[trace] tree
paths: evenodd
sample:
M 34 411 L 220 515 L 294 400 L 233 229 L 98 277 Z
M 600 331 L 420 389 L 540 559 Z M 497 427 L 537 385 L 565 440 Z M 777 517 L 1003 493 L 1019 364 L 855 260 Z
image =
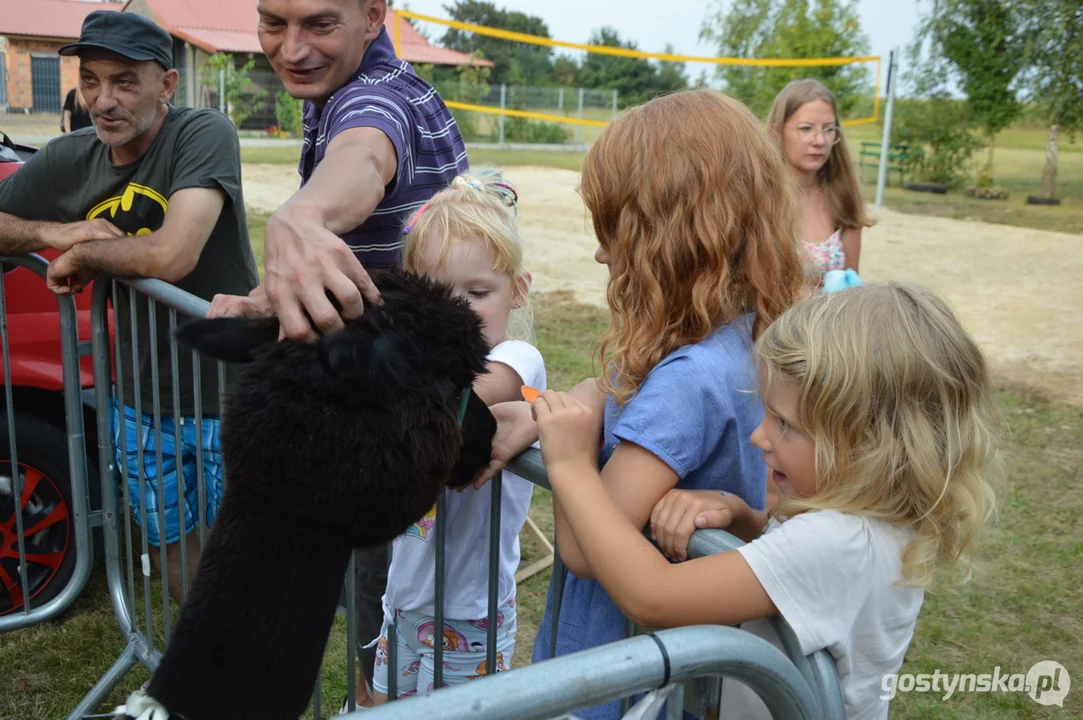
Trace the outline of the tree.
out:
M 1056 194 L 1057 157 L 1060 133 L 1066 132 L 1074 138 L 1074 133 L 1083 128 L 1083 5 L 1077 0 L 1016 0 L 1022 25 L 1021 31 L 1026 39 L 1024 54 L 1025 66 L 1024 79 L 1030 99 L 1046 109 L 1050 129 L 1039 195 L 1052 200 Z
M 909 146 L 905 163 L 906 172 L 917 180 L 941 184 L 953 188 L 964 184 L 973 153 L 981 147 L 981 141 L 972 133 L 968 120 L 968 108 L 964 101 L 950 97 L 946 91 L 939 90 L 920 98 L 896 99 L 892 141 Z
M 495 85 L 510 84 L 547 85 L 553 76 L 552 48 L 532 44 L 518 43 L 449 28 L 440 42 L 446 47 L 467 54 L 480 53 L 495 64 L 490 81 Z M 549 38 L 550 34 L 547 25 L 541 18 L 516 11 L 509 11 L 484 0 L 456 0 L 452 6 L 444 6 L 445 10 L 454 20 Z
M 621 106 L 625 107 L 642 102 L 658 95 L 687 87 L 688 83 L 683 63 L 655 63 L 643 58 L 613 56 L 589 52 L 582 62 L 577 75 L 580 84 L 587 88 L 617 89 Z M 638 49 L 634 42 L 621 40 L 616 30 L 605 26 L 590 36 L 589 44 L 630 49 Z M 671 46 L 666 46 L 666 52 L 672 52 Z
M 861 28 L 855 0 L 733 0 L 729 7 L 721 0 L 717 0 L 716 6 L 702 25 L 700 38 L 716 44 L 719 56 L 750 58 L 798 58 L 855 56 L 868 54 L 868 40 Z M 764 116 L 774 98 L 789 81 L 813 76 L 824 82 L 837 96 L 840 114 L 845 115 L 869 92 L 869 70 L 860 64 L 843 65 L 808 67 L 775 67 L 719 66 L 716 73 L 725 83 L 727 92 L 745 103 L 758 115 Z
M 224 53 L 217 53 L 210 56 L 201 73 L 201 82 L 205 95 L 209 91 L 217 95 L 224 78 L 225 104 L 228 115 L 236 127 L 240 129 L 243 123 L 258 109 L 267 93 L 266 89 L 252 82 L 249 76 L 255 65 L 255 58 L 249 58 L 245 64 L 238 68 L 232 55 Z
M 490 93 L 489 83 L 492 72 L 489 67 L 468 63 L 457 67 L 455 71 L 457 78 L 457 98 L 460 102 L 477 105 Z M 479 133 L 474 121 L 474 113 L 452 110 L 453 115 L 465 141 L 472 141 L 478 139 Z M 478 54 L 473 54 L 472 59 L 480 59 Z
M 564 55 L 559 55 L 554 62 L 552 78 L 554 83 L 559 86 L 574 86 L 577 82 L 578 65 L 574 60 Z
M 595 88 L 616 89 L 621 102 L 625 104 L 638 102 L 642 95 L 649 90 L 654 72 L 647 59 L 588 53 L 581 63 L 578 75 L 579 82 L 586 88 Z M 614 28 L 604 27 L 592 33 L 588 44 L 620 48 L 637 49 L 633 42 L 622 41 Z
M 987 162 L 978 179 L 978 186 L 992 186 L 995 136 L 1019 116 L 1022 107 L 1017 100 L 1015 85 L 1023 66 L 1024 39 L 1016 17 L 1018 3 L 1013 0 L 934 0 L 930 13 L 922 19 L 910 56 L 917 61 L 924 46 L 928 45 L 928 60 L 913 66 L 920 69 L 915 75 L 920 90 L 931 91 L 941 88 L 949 77 L 954 78 L 966 96 L 969 119 L 982 130 L 988 150 Z
M 654 82 L 654 89 L 660 93 L 664 93 L 687 88 L 689 84 L 685 63 L 681 62 L 657 61 L 657 72 Z M 664 53 L 674 54 L 674 49 L 672 45 L 667 44 L 664 49 Z

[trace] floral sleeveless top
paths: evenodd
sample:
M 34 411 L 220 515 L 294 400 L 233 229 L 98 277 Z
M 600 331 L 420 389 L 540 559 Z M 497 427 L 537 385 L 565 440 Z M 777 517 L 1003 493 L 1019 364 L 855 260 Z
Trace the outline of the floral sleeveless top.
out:
M 846 260 L 841 238 L 841 227 L 823 242 L 815 243 L 803 242 L 806 253 L 805 263 L 806 269 L 806 290 L 808 295 L 818 294 L 822 288 L 824 275 L 830 270 L 844 270 Z

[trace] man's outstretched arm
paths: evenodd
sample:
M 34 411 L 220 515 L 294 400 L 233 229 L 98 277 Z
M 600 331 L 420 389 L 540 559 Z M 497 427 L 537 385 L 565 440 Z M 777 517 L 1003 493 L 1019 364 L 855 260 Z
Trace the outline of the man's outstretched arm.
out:
M 280 319 L 285 336 L 296 340 L 311 339 L 315 334 L 304 315 L 305 309 L 319 328 L 325 332 L 342 326 L 342 318 L 325 295 L 325 287 L 334 294 L 343 307 L 342 315 L 350 319 L 363 313 L 362 293 L 370 302 L 379 302 L 379 293 L 360 263 L 339 236 L 363 223 L 373 212 L 384 197 L 385 187 L 395 179 L 399 160 L 394 144 L 383 131 L 369 127 L 356 127 L 340 131 L 329 144 L 325 156 L 307 183 L 270 218 L 266 229 L 264 289 L 271 306 Z

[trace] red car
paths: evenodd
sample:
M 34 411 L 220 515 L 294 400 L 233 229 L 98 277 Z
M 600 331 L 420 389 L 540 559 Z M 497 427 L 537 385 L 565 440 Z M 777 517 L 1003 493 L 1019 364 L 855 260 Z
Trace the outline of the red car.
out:
M 10 364 L 10 385 L 0 398 L 0 616 L 22 610 L 24 596 L 28 594 L 37 606 L 59 594 L 75 571 L 75 546 L 64 405 L 59 321 L 56 297 L 46 289 L 45 281 L 30 269 L 4 263 L 3 272 Z M 88 348 L 80 359 L 80 383 L 83 390 L 88 479 L 92 512 L 100 509 L 100 481 L 98 469 L 92 359 L 89 353 L 91 288 L 76 296 L 80 344 Z M 36 149 L 15 143 L 0 132 L 0 183 L 14 172 Z M 21 512 L 25 540 L 27 587 L 21 587 L 15 509 Z M 10 439 L 16 443 L 18 465 L 23 485 L 22 499 L 15 504 Z M 14 411 L 14 434 L 7 418 L 8 391 Z M 49 250 L 40 254 L 51 260 L 60 253 Z M 95 548 L 100 554 L 101 542 L 95 537 Z

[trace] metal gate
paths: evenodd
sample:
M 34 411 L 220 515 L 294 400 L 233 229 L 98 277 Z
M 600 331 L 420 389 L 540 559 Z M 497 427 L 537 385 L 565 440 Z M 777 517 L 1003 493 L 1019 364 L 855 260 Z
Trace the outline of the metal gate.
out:
M 60 62 L 58 57 L 38 56 L 31 56 L 31 69 L 33 112 L 56 113 L 61 113 Z

